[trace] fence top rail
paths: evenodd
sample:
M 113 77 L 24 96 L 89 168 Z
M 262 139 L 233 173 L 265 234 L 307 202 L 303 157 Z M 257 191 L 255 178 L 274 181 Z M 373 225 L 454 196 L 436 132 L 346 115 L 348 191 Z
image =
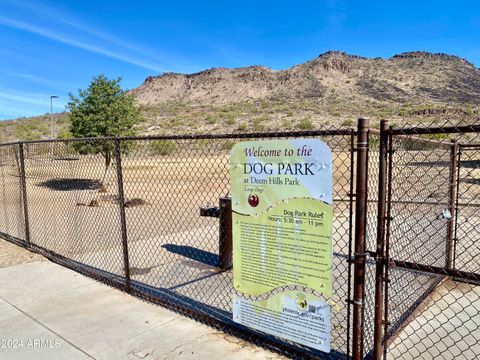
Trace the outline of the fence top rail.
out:
M 137 140 L 189 140 L 212 139 L 234 139 L 257 138 L 288 138 L 297 137 L 328 136 L 343 136 L 350 135 L 356 131 L 350 128 L 346 128 L 344 129 L 310 130 L 303 131 L 275 132 L 262 132 L 240 133 L 216 134 L 194 134 L 172 135 L 162 135 L 119 137 L 92 137 L 65 139 L 51 139 L 33 140 L 9 142 L 0 144 L 2 146 L 25 144 L 52 143 L 59 142 L 71 142 L 94 141 L 114 141 L 118 140 L 122 141 Z
M 480 148 L 480 144 L 459 144 L 462 149 L 476 149 Z
M 393 135 L 416 135 L 439 134 L 450 134 L 473 133 L 480 133 L 480 125 L 464 125 L 460 126 L 428 127 L 417 127 L 395 128 L 391 129 Z
M 392 135 L 395 135 L 395 138 L 398 139 L 409 141 L 413 141 L 417 143 L 439 144 L 437 145 L 442 146 L 449 148 L 454 145 L 453 144 L 450 140 L 448 142 L 435 139 L 429 139 L 425 138 L 415 137 L 412 135 L 398 134 L 394 134 L 392 128 Z M 380 136 L 380 131 L 376 129 L 370 129 L 370 133 L 377 136 Z

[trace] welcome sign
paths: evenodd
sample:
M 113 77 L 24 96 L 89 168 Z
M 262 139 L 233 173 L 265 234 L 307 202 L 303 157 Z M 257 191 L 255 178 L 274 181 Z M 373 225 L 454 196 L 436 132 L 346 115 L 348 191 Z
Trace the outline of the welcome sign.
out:
M 329 351 L 330 327 L 330 307 L 327 302 L 302 292 L 294 294 L 283 289 L 293 285 L 314 290 L 328 298 L 332 296 L 332 155 L 327 145 L 316 139 L 297 139 L 239 143 L 234 146 L 231 156 L 233 243 L 234 288 L 245 295 L 263 297 L 263 301 L 251 301 L 241 296 L 234 299 L 234 321 L 325 351 Z M 296 314 L 306 321 L 316 321 L 311 328 L 316 330 L 308 336 L 292 335 L 303 333 L 298 328 L 298 323 L 291 314 Z M 282 325 L 278 326 L 281 318 Z

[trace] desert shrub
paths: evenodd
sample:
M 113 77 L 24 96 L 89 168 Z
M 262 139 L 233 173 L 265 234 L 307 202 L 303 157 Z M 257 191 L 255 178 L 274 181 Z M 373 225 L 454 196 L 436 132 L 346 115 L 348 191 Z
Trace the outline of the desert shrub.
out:
M 216 114 L 208 114 L 206 118 L 206 122 L 211 125 L 217 123 L 217 122 L 219 118 L 220 117 Z
M 36 140 L 44 138 L 49 136 L 49 129 L 45 123 L 35 119 L 33 121 L 20 123 L 16 126 L 14 131 L 17 138 L 21 140 Z
M 154 155 L 165 156 L 170 154 L 174 152 L 176 148 L 176 143 L 172 140 L 153 140 L 149 142 L 148 147 L 150 153 Z
M 234 146 L 236 142 L 232 140 L 226 140 L 222 142 L 221 146 L 222 150 L 231 150 L 233 146 Z
M 282 124 L 283 128 L 287 130 L 292 129 L 293 126 L 292 121 L 288 120 L 289 119 L 284 119 L 282 122 Z
M 310 118 L 303 118 L 298 124 L 298 128 L 302 129 L 303 130 L 310 130 L 314 127 L 312 122 Z
M 427 135 L 422 135 L 416 138 L 412 137 L 407 139 L 402 139 L 400 145 L 402 149 L 410 151 L 433 150 L 439 148 L 439 144 L 433 141 L 428 143 L 428 140 L 444 141 L 448 139 L 448 134 L 425 134 Z
M 266 125 L 260 122 L 258 122 L 254 121 L 253 126 L 254 130 L 257 132 L 261 132 L 266 130 L 267 129 Z
M 247 129 L 247 124 L 243 123 L 241 124 L 239 124 L 237 128 L 237 130 L 242 131 L 248 130 Z
M 372 149 L 377 149 L 379 147 L 380 141 L 380 137 L 377 135 L 370 135 L 369 138 L 369 147 Z
M 327 110 L 330 115 L 333 116 L 337 117 L 341 116 L 341 111 L 335 106 L 329 106 Z

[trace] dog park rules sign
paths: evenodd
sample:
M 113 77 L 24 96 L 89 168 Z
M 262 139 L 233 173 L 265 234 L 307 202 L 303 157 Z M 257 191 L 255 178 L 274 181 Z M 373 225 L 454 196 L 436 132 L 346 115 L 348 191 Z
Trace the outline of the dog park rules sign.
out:
M 325 143 L 315 139 L 255 141 L 237 143 L 232 150 L 230 162 L 232 186 L 233 256 L 234 286 L 236 291 L 233 304 L 233 321 L 326 352 L 330 352 L 330 307 L 328 300 L 332 295 L 332 221 L 333 213 L 332 158 L 331 151 Z

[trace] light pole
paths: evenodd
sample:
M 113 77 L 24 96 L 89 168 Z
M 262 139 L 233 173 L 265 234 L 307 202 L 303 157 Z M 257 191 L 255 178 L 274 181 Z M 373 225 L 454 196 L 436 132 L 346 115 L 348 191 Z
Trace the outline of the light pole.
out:
M 51 95 L 53 96 L 50 96 L 50 139 L 53 140 L 54 136 L 53 115 L 52 103 L 53 99 L 59 98 L 59 97 L 55 95 Z M 50 145 L 51 154 L 52 160 L 54 156 L 53 151 L 54 153 L 53 145 L 54 145 L 52 141 Z
M 59 98 L 59 96 L 53 95 L 51 96 L 50 97 L 50 138 L 53 139 L 54 137 L 54 132 L 53 119 L 52 102 L 53 99 Z

